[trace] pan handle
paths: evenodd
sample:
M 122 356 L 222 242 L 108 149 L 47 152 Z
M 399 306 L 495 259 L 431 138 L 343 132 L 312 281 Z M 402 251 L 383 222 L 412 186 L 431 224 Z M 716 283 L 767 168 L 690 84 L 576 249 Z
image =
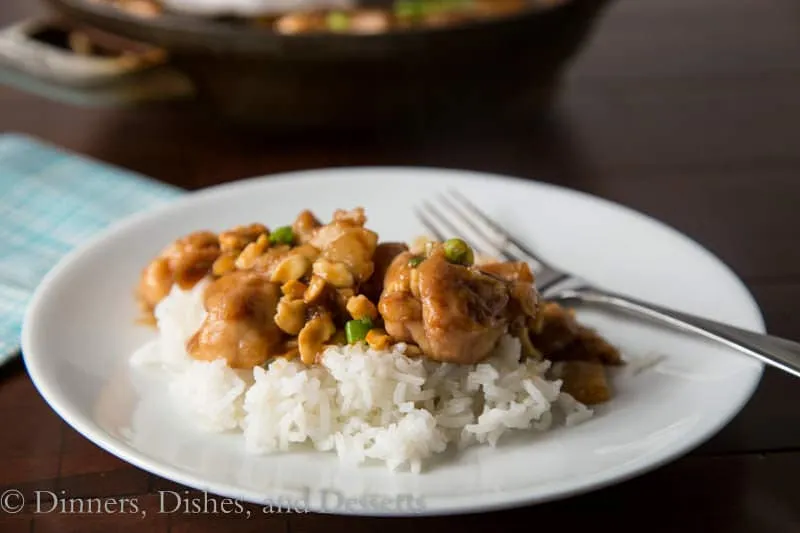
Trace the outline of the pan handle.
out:
M 187 77 L 170 66 L 163 51 L 138 43 L 134 43 L 89 29 L 78 28 L 63 20 L 51 19 L 28 19 L 0 29 L 0 82 L 52 99 L 79 105 L 96 106 L 123 106 L 157 101 L 192 98 L 195 88 Z M 70 37 L 82 37 L 84 43 L 101 43 L 104 54 L 83 54 L 68 45 Z

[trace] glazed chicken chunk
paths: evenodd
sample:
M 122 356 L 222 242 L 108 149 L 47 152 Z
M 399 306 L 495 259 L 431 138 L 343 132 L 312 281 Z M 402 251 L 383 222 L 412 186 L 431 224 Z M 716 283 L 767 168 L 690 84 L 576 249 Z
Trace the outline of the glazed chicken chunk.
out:
M 223 357 L 232 368 L 250 368 L 262 364 L 270 357 L 279 352 L 283 335 L 274 320 L 281 293 L 279 286 L 270 282 L 264 275 L 250 271 L 235 271 L 219 278 L 206 289 L 204 303 L 207 315 L 199 330 L 187 341 L 187 350 L 194 359 L 210 361 Z
M 307 242 L 322 253 L 314 265 L 314 273 L 321 277 L 336 287 L 349 287 L 363 282 L 370 278 L 374 270 L 372 258 L 377 246 L 378 240 L 377 234 L 363 227 L 366 220 L 362 207 L 351 211 L 337 210 L 331 223 L 314 229 Z
M 384 287 L 379 303 L 379 310 L 384 319 L 386 331 L 395 339 L 416 343 L 426 356 L 438 361 L 465 364 L 475 364 L 487 358 L 501 337 L 515 322 L 526 323 L 534 317 L 538 304 L 537 295 L 532 283 L 533 278 L 526 266 L 513 264 L 487 269 L 455 263 L 447 257 L 446 250 L 440 245 L 433 245 L 425 259 L 406 251 L 395 257 L 386 275 Z
M 170 291 L 175 283 L 184 290 L 190 288 L 201 279 L 205 277 L 220 254 L 220 247 L 219 240 L 216 234 L 206 231 L 200 231 L 188 235 L 177 240 L 161 252 L 158 257 L 146 266 L 141 273 L 137 296 L 144 310 L 150 312 Z
M 539 325 L 537 329 L 531 332 L 531 340 L 540 352 L 548 359 L 554 361 L 583 361 L 614 366 L 623 363 L 619 350 L 608 342 L 595 331 L 578 323 L 574 313 L 569 309 L 565 308 L 554 302 L 547 302 L 543 307 L 538 319 Z
M 386 275 L 394 260 L 397 256 L 405 252 L 409 251 L 409 247 L 404 243 L 396 242 L 386 242 L 378 244 L 376 248 L 372 259 L 374 267 L 373 275 L 361 286 L 361 291 L 371 302 L 378 302 L 382 292 Z
M 543 307 L 537 319 L 537 325 L 531 332 L 530 338 L 532 343 L 543 356 L 554 363 L 555 376 L 563 381 L 563 391 L 572 395 L 576 400 L 587 405 L 593 405 L 607 401 L 612 397 L 611 383 L 607 374 L 608 367 L 621 365 L 623 362 L 619 350 L 593 330 L 578 323 L 573 312 L 554 302 L 548 302 Z

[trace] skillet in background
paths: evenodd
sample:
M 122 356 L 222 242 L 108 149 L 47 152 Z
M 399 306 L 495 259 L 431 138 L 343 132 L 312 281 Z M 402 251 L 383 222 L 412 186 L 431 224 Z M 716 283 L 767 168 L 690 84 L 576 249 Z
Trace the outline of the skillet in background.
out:
M 66 17 L 98 29 L 166 49 L 172 65 L 193 80 L 199 100 L 233 120 L 281 130 L 423 128 L 502 115 L 522 109 L 539 111 L 550 103 L 565 69 L 587 40 L 607 0 L 567 0 L 549 7 L 531 7 L 513 15 L 444 28 L 418 28 L 371 35 L 359 35 L 335 33 L 286 35 L 264 28 L 178 14 L 166 14 L 153 18 L 137 17 L 102 2 L 83 0 L 45 0 Z

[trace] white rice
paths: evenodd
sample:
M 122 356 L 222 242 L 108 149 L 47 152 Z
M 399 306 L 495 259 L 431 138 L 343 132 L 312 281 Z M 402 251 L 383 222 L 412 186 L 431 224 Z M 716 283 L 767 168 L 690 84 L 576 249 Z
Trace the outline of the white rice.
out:
M 170 385 L 170 391 L 181 403 L 184 409 L 188 410 L 193 419 L 199 427 L 209 431 L 225 431 L 237 428 L 243 416 L 243 406 L 246 383 L 223 359 L 219 359 L 212 362 L 195 361 L 186 368 L 184 372 L 177 375 Z
M 519 361 L 520 343 L 510 336 L 504 336 L 490 360 L 472 366 L 437 363 L 424 358 L 406 357 L 403 343 L 387 351 L 376 351 L 361 345 L 330 348 L 321 357 L 321 365 L 307 367 L 300 362 L 277 359 L 266 368 L 256 366 L 251 373 L 229 368 L 223 359 L 210 362 L 191 360 L 185 349 L 185 341 L 196 331 L 203 319 L 202 295 L 206 282 L 187 292 L 176 288 L 155 308 L 159 337 L 133 355 L 131 364 L 168 370 L 169 388 L 176 406 L 184 410 L 189 420 L 204 432 L 242 431 L 245 450 L 256 455 L 310 448 L 335 453 L 345 462 L 358 465 L 377 460 L 394 470 L 406 467 L 417 474 L 425 460 L 453 445 L 459 448 L 487 444 L 495 447 L 505 433 L 515 430 L 547 431 L 559 420 L 569 427 L 592 417 L 592 411 L 561 391 L 561 382 L 546 379 L 549 362 Z

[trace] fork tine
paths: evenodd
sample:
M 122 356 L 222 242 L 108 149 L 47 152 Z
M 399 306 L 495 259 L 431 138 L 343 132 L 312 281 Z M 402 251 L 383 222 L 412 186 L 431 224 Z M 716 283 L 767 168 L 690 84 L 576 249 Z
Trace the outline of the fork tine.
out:
M 441 210 L 429 202 L 423 201 L 420 208 L 415 210 L 418 217 L 426 228 L 440 241 L 445 241 L 448 237 L 444 234 L 448 234 L 452 237 L 460 237 L 468 241 L 472 247 L 477 253 L 494 257 L 501 256 L 509 260 L 517 260 L 514 256 L 503 249 L 498 248 L 494 246 L 491 240 L 478 233 L 479 240 L 485 241 L 482 246 L 480 242 L 476 241 L 469 232 L 465 232 L 457 226 L 456 222 L 447 217 Z M 460 217 L 456 217 L 456 221 L 463 221 Z M 484 247 L 487 242 L 489 244 L 489 248 Z
M 424 200 L 422 203 L 423 208 L 428 212 L 428 223 L 436 225 L 440 228 L 439 234 L 435 236 L 441 241 L 445 241 L 448 237 L 444 236 L 449 233 L 451 237 L 460 236 L 461 233 L 454 223 L 440 213 L 440 210 L 436 209 L 432 204 Z M 444 227 L 444 232 L 440 229 Z M 434 224 L 431 219 L 436 221 Z
M 425 214 L 421 209 L 415 208 L 414 210 L 417 217 L 425 228 L 431 233 L 433 237 L 440 241 L 444 241 L 446 239 L 436 226 Z
M 537 268 L 544 268 L 552 270 L 556 270 L 553 266 L 548 263 L 532 250 L 519 241 L 482 211 L 478 208 L 461 193 L 451 188 L 450 195 L 457 199 L 464 207 L 464 209 L 468 211 L 489 227 L 496 233 L 501 236 L 504 241 L 511 244 L 528 259 L 538 263 Z M 466 218 L 462 213 L 462 218 Z
M 426 203 L 428 209 L 435 218 L 445 227 L 452 237 L 460 237 L 472 242 L 469 242 L 473 248 L 476 248 L 476 240 L 456 226 L 455 222 L 450 219 L 443 214 L 440 209 L 438 210 L 434 208 L 432 204 Z M 487 242 L 491 244 L 491 240 Z M 477 236 L 481 238 L 481 235 Z
M 463 205 L 465 209 L 472 212 L 472 214 L 476 215 L 488 226 L 496 233 L 503 235 L 505 235 L 505 230 L 497 223 L 489 217 L 462 194 L 462 193 L 455 189 L 449 189 L 449 194 L 456 199 Z
M 504 242 L 497 242 L 496 236 L 491 236 L 487 235 L 486 231 L 479 226 L 468 213 L 462 211 L 463 208 L 456 206 L 456 204 L 446 196 L 443 194 L 439 196 L 441 202 L 449 208 L 461 221 L 463 223 L 490 245 L 494 253 L 503 253 L 506 247 Z
M 472 245 L 476 252 L 493 257 L 501 256 L 507 260 L 516 261 L 523 261 L 529 263 L 536 278 L 537 289 L 544 290 L 572 276 L 568 273 L 551 266 L 542 260 L 471 203 L 459 193 L 451 191 L 451 195 L 459 198 L 459 202 L 467 206 L 460 209 L 456 208 L 453 202 L 440 198 L 441 202 L 448 206 L 447 210 L 455 213 L 455 220 L 450 218 L 426 201 L 422 201 L 422 207 L 415 209 L 417 216 L 428 230 L 440 241 L 445 241 L 445 232 L 451 232 L 455 235 L 462 234 L 456 225 L 460 224 L 468 226 L 471 231 L 466 232 L 478 236 L 480 240 L 488 242 L 493 251 L 490 255 L 475 246 L 475 241 L 465 233 L 461 235 L 465 240 L 472 241 Z M 497 232 L 502 238 L 502 243 L 494 242 L 497 240 L 488 237 L 485 229 L 481 230 L 475 222 L 470 219 L 470 214 Z M 441 227 L 447 228 L 444 232 Z

